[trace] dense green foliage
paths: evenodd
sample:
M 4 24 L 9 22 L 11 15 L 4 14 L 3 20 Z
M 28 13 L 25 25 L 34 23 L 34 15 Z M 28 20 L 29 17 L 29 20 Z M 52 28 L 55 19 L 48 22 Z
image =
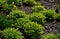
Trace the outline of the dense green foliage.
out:
M 60 13 L 60 4 L 57 9 L 58 9 L 58 13 Z
M 35 5 L 36 6 L 40 6 L 43 5 L 39 2 L 36 2 Z
M 9 12 L 12 11 L 13 7 L 14 7 L 14 3 L 10 4 L 7 4 L 7 2 L 3 0 L 0 0 L 0 9 L 5 12 Z
M 60 33 L 57 34 L 59 35 L 57 35 L 59 39 L 60 39 Z
M 28 5 L 34 5 L 35 4 L 35 0 L 24 0 L 24 3 Z
M 8 20 L 4 14 L 0 14 L 0 29 L 4 29 L 7 28 L 12 27 L 12 21 Z
M 60 20 L 60 12 L 57 16 L 57 20 Z
M 38 3 L 36 7 L 35 5 L 32 9 L 33 9 L 33 12 L 40 12 L 45 10 L 46 9 L 42 6 L 40 4 L 40 7 Z
M 31 16 L 29 18 L 30 20 L 36 22 L 40 24 L 43 24 L 45 22 L 45 18 L 46 18 L 43 14 L 39 13 L 35 13 L 31 14 Z
M 30 22 L 30 20 L 25 18 L 21 18 L 17 19 L 17 27 L 22 28 L 23 30 L 24 25 L 29 22 Z
M 7 0 L 8 5 L 9 4 L 12 4 L 14 1 L 14 4 L 18 5 L 21 4 L 21 0 Z
M 46 19 L 49 20 L 53 20 L 57 18 L 57 15 L 55 11 L 53 10 L 46 10 L 41 12 L 44 14 L 42 15 L 46 16 Z
M 24 32 L 33 39 L 39 39 L 41 35 L 42 33 L 43 35 L 43 29 L 42 25 L 36 24 L 38 23 L 30 22 L 28 24 L 27 22 L 24 26 Z
M 20 32 L 16 29 L 12 28 L 8 28 L 8 29 L 3 30 L 3 33 L 2 31 L 4 38 L 5 39 L 23 39 L 22 33 Z
M 49 33 L 49 34 L 44 35 L 42 38 L 43 39 L 59 39 L 57 35 Z
M 26 18 L 26 16 L 27 16 L 25 12 L 20 10 L 12 10 L 14 11 L 10 12 L 11 13 L 7 15 L 7 18 L 10 20 L 12 20 L 14 26 L 16 24 L 16 20 L 20 18 Z
M 12 19 L 15 19 L 18 18 L 16 19 L 21 18 L 25 18 L 26 17 L 26 13 L 23 11 L 17 10 L 13 10 L 15 11 L 9 12 L 11 13 L 7 16 Z
M 48 33 L 46 34 L 46 32 L 52 31 L 52 29 L 57 29 L 57 27 L 55 26 L 54 25 L 56 25 L 56 24 L 54 24 L 56 20 L 59 20 L 60 21 L 60 13 L 58 14 L 54 10 L 48 9 L 48 10 L 44 8 L 44 6 L 42 6 L 42 4 L 40 2 L 36 2 L 36 0 L 0 0 L 0 13 L 2 13 L 2 14 L 0 14 L 0 30 L 2 31 L 0 32 L 0 39 L 60 39 L 60 34 L 58 33 L 58 34 L 54 34 L 54 33 Z M 45 26 L 45 22 L 49 22 L 50 21 L 52 23 L 51 21 L 55 21 L 53 22 L 54 25 L 51 27 L 51 29 L 50 29 L 50 26 L 46 27 L 47 25 Z M 30 13 L 27 14 L 27 12 L 30 12 Z M 60 10 L 60 6 L 58 8 Z M 60 30 L 60 28 L 58 30 Z M 49 23 L 46 23 L 49 24 Z M 26 10 L 24 11 L 24 10 Z M 27 11 L 25 12 L 25 11 Z M 30 13 L 32 13 L 30 14 Z M 48 30 L 50 30 L 48 31 Z M 38 0 L 39 1 L 39 0 Z M 31 9 L 30 8 L 31 8 Z M 31 12 L 30 11 L 31 11 Z M 5 14 L 4 14 L 5 13 Z M 59 34 L 59 35 L 58 34 Z M 23 35 L 23 36 L 22 36 Z

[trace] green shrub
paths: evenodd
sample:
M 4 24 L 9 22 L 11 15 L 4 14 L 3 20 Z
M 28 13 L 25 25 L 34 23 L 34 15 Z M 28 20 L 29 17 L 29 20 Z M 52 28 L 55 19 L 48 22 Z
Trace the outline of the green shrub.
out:
M 38 4 L 39 5 L 35 6 L 32 8 L 33 12 L 40 12 L 46 9 L 42 6 Z
M 53 20 L 57 18 L 57 15 L 55 11 L 53 10 L 46 10 L 42 12 L 45 17 L 46 15 L 46 19 L 49 20 Z
M 57 35 L 59 39 L 60 39 L 60 31 Z
M 24 32 L 25 32 L 27 36 L 31 37 L 33 39 L 39 39 L 41 35 L 42 33 L 43 35 L 43 29 L 42 25 L 36 24 L 38 23 L 30 22 L 28 24 L 27 22 L 24 26 Z
M 13 2 L 12 4 L 7 4 L 7 2 L 3 0 L 0 0 L 0 9 L 5 12 L 9 12 L 12 11 L 12 10 L 14 6 Z
M 0 29 L 4 29 L 10 27 L 12 27 L 12 21 L 8 20 L 5 15 L 6 14 L 0 14 Z
M 58 8 L 58 14 L 60 11 L 60 5 L 58 4 L 57 10 Z
M 16 20 L 20 18 L 28 18 L 25 16 L 27 16 L 24 11 L 16 10 L 12 10 L 14 11 L 10 12 L 9 16 L 8 14 L 7 17 L 8 19 L 13 21 L 14 26 L 17 21 Z
M 58 0 L 59 5 L 60 4 L 60 0 Z
M 3 12 L 8 12 L 12 11 L 12 10 L 14 6 L 14 4 L 7 5 L 9 4 L 6 3 L 1 6 L 1 10 L 5 11 Z
M 0 0 L 0 6 L 6 2 L 4 0 Z
M 30 22 L 30 20 L 25 18 L 21 18 L 17 19 L 17 25 L 18 27 L 23 29 L 24 25 L 29 22 Z
M 4 39 L 23 39 L 22 33 L 16 29 L 12 28 L 8 28 L 8 29 L 3 30 L 2 35 L 3 33 Z
M 57 20 L 60 20 L 60 12 L 57 16 Z
M 25 18 L 26 16 L 26 15 L 24 11 L 17 10 L 15 10 L 11 12 L 9 13 L 11 14 L 7 15 L 10 19 L 14 19 L 15 20 L 19 18 Z
M 36 2 L 35 5 L 37 6 L 41 6 L 43 5 L 39 2 Z
M 35 4 L 35 0 L 24 0 L 24 3 L 28 5 L 34 5 Z
M 32 21 L 36 22 L 40 24 L 43 24 L 45 22 L 45 18 L 46 18 L 43 14 L 39 13 L 34 13 L 30 15 L 29 19 Z
M 54 34 L 53 34 L 50 33 L 45 35 L 41 38 L 44 39 L 58 39 L 58 36 Z
M 11 3 L 14 2 L 14 4 L 19 5 L 17 4 L 21 4 L 21 0 L 7 0 L 8 5 L 9 4 L 13 4 Z

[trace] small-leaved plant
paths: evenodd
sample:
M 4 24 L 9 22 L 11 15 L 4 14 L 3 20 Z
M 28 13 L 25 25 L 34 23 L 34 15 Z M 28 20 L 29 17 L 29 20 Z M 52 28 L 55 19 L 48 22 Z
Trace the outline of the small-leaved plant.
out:
M 43 34 L 42 39 L 59 39 L 57 35 L 52 33 L 49 33 L 44 35 Z
M 24 0 L 24 4 L 29 5 L 34 5 L 35 4 L 35 0 Z
M 8 18 L 4 15 L 6 14 L 0 14 L 0 29 L 2 30 L 6 28 L 12 27 L 12 21 L 7 19 Z
M 2 31 L 3 37 L 5 39 L 23 39 L 22 33 L 16 29 L 12 28 L 8 28 Z
M 43 31 L 43 26 L 39 24 L 32 22 L 28 22 L 30 23 L 26 23 L 24 26 L 24 32 L 25 32 L 27 36 L 31 37 L 33 39 L 39 39 L 44 32 Z
M 24 25 L 29 22 L 30 22 L 30 20 L 26 18 L 20 18 L 16 20 L 18 22 L 16 24 L 18 25 L 16 26 L 23 29 Z
M 47 17 L 45 18 L 50 21 L 53 20 L 55 20 L 57 17 L 57 13 L 53 10 L 49 9 L 49 10 L 42 11 L 43 15 Z
M 32 14 L 31 14 L 29 18 L 32 22 L 36 22 L 40 24 L 43 24 L 44 23 L 46 18 L 43 14 L 39 13 L 34 13 Z

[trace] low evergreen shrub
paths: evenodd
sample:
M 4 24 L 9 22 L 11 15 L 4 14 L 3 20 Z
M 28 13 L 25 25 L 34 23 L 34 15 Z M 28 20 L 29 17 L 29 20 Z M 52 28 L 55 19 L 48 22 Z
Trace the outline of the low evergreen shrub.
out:
M 57 35 L 49 33 L 49 34 L 44 35 L 42 38 L 43 39 L 59 39 Z
M 30 22 L 30 20 L 25 18 L 21 18 L 17 19 L 17 27 L 22 28 L 23 30 L 24 25 L 29 22 Z
M 3 29 L 2 33 L 4 37 L 4 39 L 23 39 L 22 33 L 16 29 L 12 28 L 8 28 L 4 30 Z
M 39 39 L 44 32 L 43 33 L 43 29 L 42 25 L 40 25 L 36 23 L 32 22 L 28 22 L 30 23 L 26 23 L 24 26 L 24 32 L 25 32 L 27 36 L 31 37 L 33 39 Z
M 14 3 L 10 4 L 6 4 L 8 3 L 4 0 L 0 0 L 0 9 L 4 12 L 8 12 L 12 11 L 13 7 L 14 7 Z
M 34 5 L 35 4 L 35 0 L 24 0 L 24 4 L 29 5 Z
M 0 14 L 0 29 L 2 30 L 6 28 L 12 27 L 12 21 L 7 19 L 8 18 L 4 15 L 6 14 Z
M 60 20 L 60 13 L 58 14 L 57 15 L 57 20 Z
M 45 18 L 50 21 L 53 20 L 55 20 L 57 17 L 57 13 L 53 10 L 44 10 L 46 11 L 42 11 L 43 15 L 47 17 Z
M 15 5 L 19 5 L 20 4 L 21 6 L 21 0 L 6 0 L 8 4 L 12 4 L 13 1 Z
M 29 19 L 34 22 L 36 22 L 40 24 L 43 24 L 44 23 L 46 18 L 43 14 L 39 13 L 34 13 L 30 15 Z
M 38 12 L 38 13 L 45 10 L 45 8 L 41 5 L 37 4 L 37 6 L 35 6 L 31 9 L 34 11 L 31 12 Z
M 10 19 L 14 19 L 15 20 L 19 18 L 25 18 L 27 16 L 25 12 L 23 11 L 17 10 L 15 10 L 11 12 L 9 13 L 11 14 L 7 15 Z

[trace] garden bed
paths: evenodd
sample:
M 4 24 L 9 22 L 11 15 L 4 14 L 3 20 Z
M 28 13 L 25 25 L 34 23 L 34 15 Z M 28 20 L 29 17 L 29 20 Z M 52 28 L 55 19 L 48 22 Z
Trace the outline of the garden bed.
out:
M 21 0 L 16 1 L 18 0 L 14 1 L 15 0 L 11 1 L 7 0 L 8 1 L 0 0 L 0 39 L 53 39 L 51 38 L 56 39 L 60 39 L 60 28 L 59 30 L 60 26 L 60 14 L 58 14 L 54 11 L 56 10 L 48 9 L 48 10 L 39 2 L 34 1 L 36 0 L 28 0 L 20 1 Z M 23 3 L 23 4 L 20 3 L 24 2 Z

